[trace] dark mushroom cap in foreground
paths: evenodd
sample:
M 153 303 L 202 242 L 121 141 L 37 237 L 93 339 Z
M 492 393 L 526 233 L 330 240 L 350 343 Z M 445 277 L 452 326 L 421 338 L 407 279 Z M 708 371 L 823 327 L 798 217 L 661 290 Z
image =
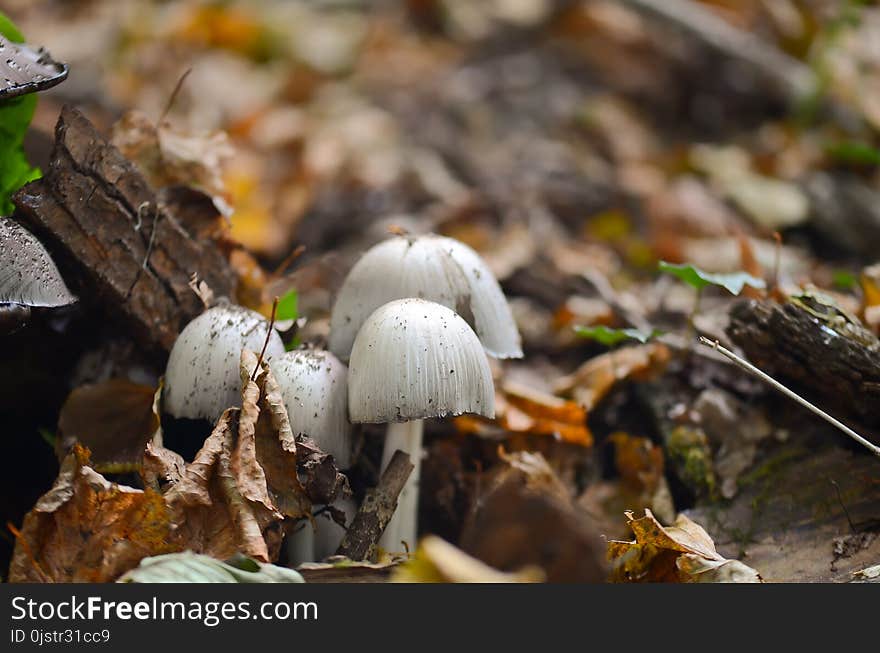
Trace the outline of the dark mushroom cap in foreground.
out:
M 58 307 L 76 302 L 77 298 L 69 291 L 54 262 L 40 241 L 16 221 L 10 218 L 0 218 L 0 303 L 10 303 L 33 307 Z
M 65 64 L 54 61 L 44 48 L 34 49 L 24 44 L 15 43 L 0 34 L 0 100 L 3 100 L 51 88 L 66 79 L 69 70 Z

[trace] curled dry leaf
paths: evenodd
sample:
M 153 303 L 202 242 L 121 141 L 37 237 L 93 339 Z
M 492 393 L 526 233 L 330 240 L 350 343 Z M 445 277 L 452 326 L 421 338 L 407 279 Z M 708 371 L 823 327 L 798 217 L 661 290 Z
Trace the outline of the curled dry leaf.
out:
M 264 504 L 248 500 L 239 486 L 239 480 L 233 469 L 232 460 L 240 417 L 239 409 L 228 409 L 222 416 L 192 463 L 187 465 L 181 478 L 171 484 L 164 496 L 171 516 L 172 538 L 181 547 L 220 558 L 227 558 L 239 551 L 261 561 L 268 561 L 277 554 L 282 539 L 278 528 L 283 516 Z
M 112 143 L 128 158 L 135 162 L 152 187 L 158 189 L 178 185 L 193 186 L 201 189 L 211 196 L 217 209 L 224 213 L 229 213 L 227 195 L 223 180 L 223 164 L 234 153 L 226 133 L 220 132 L 198 135 L 185 134 L 172 129 L 166 124 L 155 125 L 140 111 L 129 111 L 113 127 Z
M 391 582 L 416 583 L 514 583 L 541 582 L 545 577 L 540 568 L 533 566 L 526 567 L 516 572 L 509 573 L 501 572 L 474 558 L 437 536 L 429 535 L 421 540 L 413 557 L 396 568 L 392 575 Z
M 588 360 L 570 375 L 559 378 L 554 387 L 555 391 L 561 393 L 571 393 L 573 398 L 588 412 L 610 391 L 617 382 L 631 377 L 642 378 L 661 371 L 670 357 L 670 352 L 666 346 L 658 342 L 652 342 L 647 344 L 614 350 Z
M 280 391 L 268 365 L 263 362 L 253 381 L 258 357 L 245 349 L 241 358 L 242 408 L 226 410 L 192 463 L 182 466 L 182 460 L 155 441 L 148 444 L 145 456 L 145 476 L 154 483 L 168 482 L 165 498 L 171 515 L 172 539 L 179 547 L 225 559 L 238 551 L 263 562 L 277 559 L 283 533 L 295 520 L 311 517 L 313 503 L 330 503 L 349 492 L 347 480 L 333 465 L 332 457 L 319 450 L 312 441 L 295 442 Z
M 635 540 L 631 542 L 612 540 L 607 543 L 608 558 L 613 563 L 612 580 L 618 582 L 762 582 L 759 573 L 739 561 L 726 559 L 716 551 L 714 542 L 702 527 L 681 513 L 672 526 L 663 527 L 647 508 L 643 517 L 636 519 L 631 511 L 626 513 L 629 525 L 635 536 Z
M 577 404 L 546 393 L 541 392 L 522 384 L 507 381 L 496 391 L 495 406 L 495 419 L 490 419 L 472 415 L 466 415 L 455 418 L 455 424 L 463 433 L 472 433 L 486 437 L 515 433 L 554 437 L 562 441 L 586 447 L 593 446 L 593 437 L 586 424 L 586 411 Z
M 151 490 L 144 491 L 110 482 L 89 466 L 89 454 L 83 447 L 76 445 L 64 460 L 58 477 L 52 488 L 42 496 L 24 520 L 21 532 L 16 533 L 16 542 L 9 577 L 10 582 L 109 582 L 136 565 L 143 557 L 171 552 L 178 549 L 169 540 L 169 516 L 161 494 Z

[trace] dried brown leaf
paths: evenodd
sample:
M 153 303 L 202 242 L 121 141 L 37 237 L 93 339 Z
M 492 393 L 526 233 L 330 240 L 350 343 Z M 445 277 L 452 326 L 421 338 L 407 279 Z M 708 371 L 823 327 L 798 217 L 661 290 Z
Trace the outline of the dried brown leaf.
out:
M 496 414 L 494 420 L 475 416 L 462 416 L 455 419 L 456 425 L 461 432 L 489 436 L 498 431 L 509 433 L 519 433 L 557 438 L 562 441 L 585 447 L 592 447 L 593 439 L 586 422 L 586 411 L 576 403 L 539 391 L 525 385 L 507 381 L 496 392 Z
M 178 549 L 169 539 L 169 516 L 161 496 L 152 490 L 144 491 L 110 482 L 90 467 L 88 451 L 76 444 L 73 450 L 63 461 L 59 475 L 54 485 L 37 503 L 25 518 L 21 531 L 17 536 L 9 577 L 11 582 L 108 582 L 135 566 L 144 557 L 173 551 Z
M 280 538 L 275 531 L 283 516 L 263 504 L 249 500 L 239 488 L 239 480 L 233 470 L 232 459 L 240 416 L 239 409 L 228 409 L 222 416 L 192 463 L 188 464 L 181 478 L 166 491 L 165 497 L 171 516 L 173 540 L 182 547 L 224 559 L 239 551 L 262 561 L 268 561 L 276 556 Z
M 635 540 L 630 542 L 611 540 L 607 546 L 608 556 L 614 565 L 612 580 L 619 582 L 761 582 L 760 574 L 738 561 L 726 559 L 717 552 L 713 541 L 704 529 L 684 515 L 679 515 L 672 526 L 663 527 L 647 508 L 643 517 L 635 519 L 631 512 L 626 513 L 629 525 L 635 536 Z
M 553 387 L 555 391 L 561 393 L 571 392 L 573 397 L 588 413 L 620 381 L 633 377 L 640 378 L 661 371 L 670 357 L 670 352 L 666 346 L 658 342 L 653 342 L 642 345 L 620 348 L 595 357 L 582 364 L 573 374 L 560 378 Z

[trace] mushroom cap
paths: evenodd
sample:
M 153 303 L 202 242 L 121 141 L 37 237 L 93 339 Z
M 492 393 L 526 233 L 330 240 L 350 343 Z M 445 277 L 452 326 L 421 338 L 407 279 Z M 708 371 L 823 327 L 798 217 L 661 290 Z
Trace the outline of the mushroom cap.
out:
M 351 426 L 348 420 L 348 405 L 347 368 L 330 351 L 294 350 L 272 359 L 270 366 L 280 388 L 293 433 L 304 435 L 312 439 L 327 453 L 332 454 L 339 468 L 346 469 L 351 465 Z
M 0 303 L 11 303 L 37 307 L 54 307 L 67 305 L 76 302 L 77 298 L 69 291 L 54 262 L 45 248 L 37 238 L 15 220 L 7 218 L 0 218 Z
M 439 303 L 459 313 L 476 333 L 489 355 L 498 358 L 518 358 L 522 356 L 521 341 L 513 316 L 498 282 L 486 264 L 474 250 L 459 241 L 429 233 L 423 236 L 398 236 L 382 242 L 368 250 L 352 268 L 340 289 L 331 314 L 329 349 L 342 360 L 347 360 L 356 336 L 367 317 L 380 306 L 395 299 L 416 297 Z
M 42 48 L 36 49 L 0 35 L 0 85 L 0 101 L 53 87 L 63 81 L 68 76 L 68 65 L 54 61 L 46 50 Z
M 260 313 L 235 305 L 213 307 L 192 320 L 179 335 L 171 351 L 166 370 L 163 394 L 163 409 L 174 417 L 183 418 L 217 420 L 226 408 L 241 406 L 240 358 L 242 349 L 261 351 L 269 324 Z M 265 358 L 269 359 L 284 354 L 284 345 L 278 333 L 273 328 L 266 350 Z
M 494 384 L 485 351 L 475 333 L 459 315 L 447 307 L 421 299 L 410 298 L 390 302 L 375 310 L 365 321 L 354 342 L 349 369 L 349 418 L 354 423 L 386 423 L 472 413 L 494 417 Z

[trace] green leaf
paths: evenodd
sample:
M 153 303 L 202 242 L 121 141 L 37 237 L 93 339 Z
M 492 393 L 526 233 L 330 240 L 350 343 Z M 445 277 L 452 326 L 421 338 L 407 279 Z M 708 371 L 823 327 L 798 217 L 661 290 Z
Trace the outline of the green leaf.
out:
M 0 34 L 1 34 L 12 42 L 20 43 L 24 43 L 24 37 L 22 34 L 7 16 L 0 10 Z
M 298 317 L 298 296 L 296 290 L 291 290 L 280 298 L 276 311 L 276 321 L 296 320 Z
M 664 261 L 660 261 L 659 270 L 671 274 L 686 283 L 699 290 L 709 285 L 721 286 L 734 295 L 739 295 L 744 286 L 748 285 L 754 288 L 765 289 L 765 282 L 745 272 L 739 272 L 723 274 L 706 272 L 690 264 L 674 264 Z
M 43 428 L 38 429 L 39 434 L 45 443 L 54 451 L 56 446 L 56 442 L 57 436 L 53 433 L 47 429 Z
M 605 346 L 612 346 L 626 340 L 636 340 L 643 344 L 663 332 L 654 328 L 651 332 L 646 332 L 635 328 L 617 329 L 613 329 L 599 324 L 599 326 L 589 327 L 578 326 L 574 328 L 575 332 L 581 337 L 594 340 Z
M 30 94 L 0 102 L 0 216 L 11 214 L 14 208 L 10 197 L 25 184 L 41 176 L 40 170 L 30 165 L 24 155 L 23 146 L 24 137 L 33 116 L 37 100 L 36 94 Z M 23 38 L 21 34 L 4 14 L 0 13 L 0 34 L 15 42 L 22 42 Z
M 847 270 L 839 270 L 835 270 L 832 274 L 833 286 L 846 290 L 851 290 L 858 284 L 858 280 L 855 274 Z
M 155 556 L 142 559 L 138 567 L 129 571 L 120 578 L 118 582 L 131 583 L 301 583 L 305 582 L 302 576 L 295 570 L 269 564 L 265 564 L 240 556 L 224 562 L 205 555 L 187 552 Z
M 844 163 L 874 166 L 880 165 L 880 149 L 876 148 L 864 143 L 847 141 L 827 144 L 825 148 L 826 152 L 829 156 L 837 161 Z

